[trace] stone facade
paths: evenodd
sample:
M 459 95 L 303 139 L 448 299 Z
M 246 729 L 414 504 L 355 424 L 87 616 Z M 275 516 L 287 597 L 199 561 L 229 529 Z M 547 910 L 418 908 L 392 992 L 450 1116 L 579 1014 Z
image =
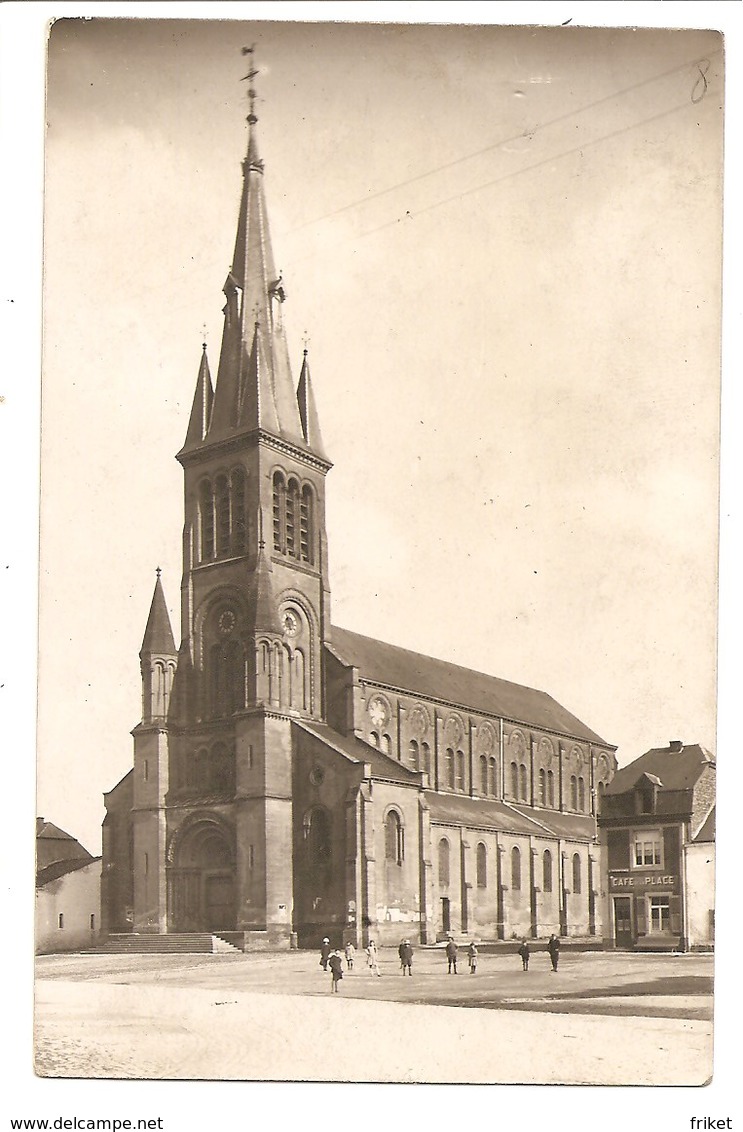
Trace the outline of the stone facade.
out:
M 154 933 L 204 931 L 239 933 L 245 946 L 314 945 L 321 937 L 397 943 L 402 935 L 427 944 L 448 933 L 481 938 L 600 934 L 595 804 L 616 771 L 614 748 L 546 694 L 366 638 L 331 625 L 325 505 L 326 476 L 330 469 L 317 419 L 306 350 L 297 388 L 291 377 L 283 323 L 284 289 L 273 265 L 263 193 L 263 173 L 252 114 L 235 251 L 225 287 L 223 343 L 214 388 L 204 347 L 185 444 L 178 455 L 185 479 L 180 644 L 176 648 L 159 574 L 140 654 L 143 717 L 134 730 L 134 770 L 106 796 L 104 832 L 104 904 L 107 929 Z

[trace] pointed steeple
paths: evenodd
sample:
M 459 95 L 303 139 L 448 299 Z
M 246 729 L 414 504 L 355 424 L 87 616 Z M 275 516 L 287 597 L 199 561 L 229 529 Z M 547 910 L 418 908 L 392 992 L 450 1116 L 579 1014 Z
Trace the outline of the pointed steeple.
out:
M 313 452 L 322 458 L 327 459 L 324 449 L 311 381 L 307 348 L 303 353 L 303 359 L 297 391 L 297 400 L 304 439 Z
M 212 414 L 206 441 L 222 440 L 236 431 L 251 428 L 262 428 L 302 448 L 305 444 L 288 358 L 282 312 L 286 294 L 281 275 L 276 269 L 271 244 L 264 190 L 264 166 L 258 151 L 254 106 L 255 92 L 251 90 L 247 154 L 242 164 L 243 182 L 233 260 L 225 288 L 226 300 L 223 339 Z
M 207 433 L 210 421 L 214 394 L 208 362 L 206 342 L 202 344 L 202 354 L 184 448 L 185 450 L 202 443 Z
M 176 649 L 169 616 L 167 609 L 160 577 L 161 572 L 158 567 L 155 586 L 142 646 L 140 652 L 140 659 L 155 654 L 159 656 L 176 656 Z

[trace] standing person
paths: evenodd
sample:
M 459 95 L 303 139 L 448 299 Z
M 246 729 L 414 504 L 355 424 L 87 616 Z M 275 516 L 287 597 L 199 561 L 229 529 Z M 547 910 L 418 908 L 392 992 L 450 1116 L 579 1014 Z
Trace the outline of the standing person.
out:
M 518 953 L 522 960 L 522 966 L 524 971 L 528 971 L 530 952 L 529 946 L 525 938 L 518 950 Z
M 324 971 L 327 971 L 329 958 L 331 950 L 329 940 L 326 936 L 322 942 L 320 953 L 320 965 Z
M 400 942 L 398 949 L 398 953 L 400 960 L 400 967 L 404 975 L 404 967 L 403 954 L 405 945 L 405 941 L 403 938 Z
M 366 948 L 367 962 L 371 975 L 375 974 L 381 978 L 381 974 L 378 963 L 378 954 L 376 945 L 373 939 L 370 939 L 368 947 Z
M 345 955 L 347 967 L 349 970 L 353 970 L 354 965 L 355 949 L 353 943 L 349 941 L 345 946 Z
M 457 974 L 457 956 L 458 948 L 451 935 L 450 937 L 449 935 L 446 947 L 446 952 L 448 964 L 448 974 L 452 973 Z
M 339 993 L 339 981 L 343 978 L 342 959 L 340 952 L 334 949 L 329 955 L 328 962 L 332 977 L 332 981 L 331 992 Z
M 410 940 L 404 940 L 400 947 L 400 953 L 403 977 L 406 973 L 412 977 L 412 967 L 413 949 Z
M 558 968 L 558 964 L 560 947 L 560 939 L 553 933 L 550 937 L 547 947 L 549 952 L 552 965 L 552 971 L 556 972 Z
M 475 974 L 477 969 L 478 953 L 477 947 L 474 941 L 469 944 L 468 951 L 468 958 L 470 973 Z

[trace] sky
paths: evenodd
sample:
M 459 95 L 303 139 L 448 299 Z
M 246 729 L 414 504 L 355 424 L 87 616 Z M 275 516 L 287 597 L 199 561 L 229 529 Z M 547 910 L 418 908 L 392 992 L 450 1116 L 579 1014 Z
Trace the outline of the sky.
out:
M 717 748 L 714 709 L 719 361 L 721 55 L 715 34 L 654 32 L 649 24 L 695 24 L 727 29 L 726 244 L 739 247 L 740 10 L 729 4 L 487 5 L 344 5 L 209 5 L 209 17 L 254 10 L 258 22 L 151 24 L 153 14 L 206 14 L 200 5 L 42 4 L 0 6 L 0 123 L 13 176 L 4 178 L 2 445 L 5 534 L 3 665 L 4 735 L 14 765 L 8 811 L 11 870 L 4 873 L 16 948 L 32 923 L 31 795 L 36 677 L 37 465 L 42 453 L 37 810 L 98 851 L 103 794 L 128 770 L 140 701 L 138 654 L 158 565 L 175 625 L 180 576 L 181 482 L 174 455 L 183 442 L 204 331 L 215 371 L 224 279 L 233 247 L 245 139 L 242 43 L 257 43 L 261 68 L 259 129 L 275 255 L 287 288 L 286 318 L 296 367 L 306 337 L 326 447 L 335 465 L 327 480 L 333 620 L 340 625 L 546 690 L 617 747 L 620 763 L 674 737 Z M 740 268 L 727 253 L 723 400 L 721 770 L 735 773 L 738 680 Z M 12 999 L 15 1038 L 11 1098 L 26 1108 L 112 1107 L 96 1083 L 56 1083 L 28 1081 L 28 982 L 17 959 Z M 640 32 L 495 28 L 270 26 L 271 18 L 405 19 L 642 24 Z M 126 24 L 57 25 L 50 42 L 46 153 L 43 146 L 44 18 L 71 14 L 130 16 Z M 716 1043 L 716 1078 L 703 1100 L 727 1115 L 734 1043 Z M 657 1097 L 661 1127 L 688 1127 L 689 1091 L 660 1090 Z M 571 1090 L 559 1090 L 545 1119 L 575 1115 Z M 40 362 L 41 218 L 45 225 L 44 358 Z M 438 1119 L 461 1118 L 460 1099 L 436 1091 Z M 734 889 L 734 852 L 719 860 L 720 896 Z M 731 847 L 733 777 L 719 799 Z M 719 900 L 720 940 L 733 938 L 729 901 Z M 652 1098 L 625 1090 L 617 1119 L 636 1101 L 646 1115 Z M 207 1108 L 191 1092 L 178 1127 Z M 717 1033 L 722 1027 L 735 996 L 717 996 Z M 143 1111 L 162 1094 L 142 1086 Z
M 720 332 L 722 43 L 715 32 L 559 28 L 405 27 L 95 19 L 58 21 L 50 35 L 47 114 L 42 432 L 38 810 L 97 851 L 103 796 L 131 766 L 131 731 L 141 710 L 138 655 L 158 565 L 178 636 L 182 471 L 173 458 L 184 439 L 203 337 L 216 373 L 224 280 L 232 255 L 246 134 L 243 44 L 256 44 L 259 134 L 275 257 L 289 294 L 285 312 L 296 373 L 306 339 L 325 444 L 334 466 L 327 480 L 328 531 L 334 623 L 551 693 L 629 760 L 676 737 L 715 749 L 715 650 Z

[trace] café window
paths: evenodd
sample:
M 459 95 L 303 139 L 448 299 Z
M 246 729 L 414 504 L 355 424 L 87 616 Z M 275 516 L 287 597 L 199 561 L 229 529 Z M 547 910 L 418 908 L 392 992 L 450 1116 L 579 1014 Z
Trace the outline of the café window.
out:
M 662 836 L 660 830 L 643 830 L 635 833 L 633 841 L 633 863 L 635 867 L 649 867 L 662 865 Z
M 649 931 L 652 933 L 669 933 L 671 929 L 670 897 L 663 895 L 649 897 Z

